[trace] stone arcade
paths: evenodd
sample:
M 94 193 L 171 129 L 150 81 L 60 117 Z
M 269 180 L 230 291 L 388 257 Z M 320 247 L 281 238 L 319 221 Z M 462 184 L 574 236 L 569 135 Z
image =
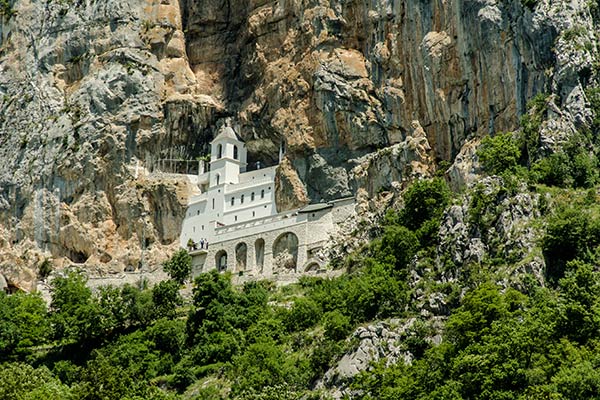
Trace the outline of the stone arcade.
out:
M 180 238 L 180 246 L 188 249 L 192 257 L 194 275 L 216 268 L 220 271 L 228 270 L 240 275 L 268 277 L 321 271 L 327 262 L 323 247 L 330 235 L 336 232 L 338 223 L 348 218 L 354 211 L 354 198 L 348 198 L 327 203 L 313 204 L 299 209 L 278 213 L 275 201 L 274 184 L 277 165 L 247 172 L 247 149 L 231 127 L 223 127 L 211 144 L 211 155 L 209 171 L 200 170 L 198 181 L 199 194 L 190 199 Z

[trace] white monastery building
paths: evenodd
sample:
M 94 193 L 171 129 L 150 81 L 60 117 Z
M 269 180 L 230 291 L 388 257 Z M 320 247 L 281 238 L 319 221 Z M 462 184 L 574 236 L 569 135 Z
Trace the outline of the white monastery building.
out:
M 211 144 L 211 154 L 209 172 L 200 169 L 197 183 L 201 193 L 190 199 L 180 238 L 180 245 L 191 252 L 194 274 L 214 269 L 231 271 L 240 275 L 269 277 L 279 274 L 293 274 L 322 271 L 327 261 L 323 247 L 330 235 L 336 232 L 338 224 L 352 215 L 354 211 L 354 198 L 349 198 L 327 203 L 313 204 L 300 209 L 278 213 L 275 201 L 275 177 L 277 166 L 247 171 L 247 148 L 231 127 L 223 127 Z

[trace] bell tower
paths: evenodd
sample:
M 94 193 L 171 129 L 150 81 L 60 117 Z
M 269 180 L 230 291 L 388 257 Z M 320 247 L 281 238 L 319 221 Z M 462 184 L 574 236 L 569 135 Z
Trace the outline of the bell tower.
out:
M 239 174 L 246 171 L 247 161 L 247 150 L 244 142 L 240 140 L 234 130 L 230 126 L 225 126 L 220 129 L 219 133 L 211 143 L 210 180 L 209 187 L 213 187 L 225 184 L 235 184 L 239 183 Z

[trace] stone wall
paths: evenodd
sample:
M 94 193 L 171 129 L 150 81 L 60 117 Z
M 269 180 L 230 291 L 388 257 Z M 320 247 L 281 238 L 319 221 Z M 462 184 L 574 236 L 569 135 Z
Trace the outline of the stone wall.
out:
M 336 232 L 338 223 L 352 217 L 354 212 L 354 199 L 347 199 L 332 203 L 334 207 L 308 213 L 302 213 L 297 210 L 283 213 L 269 219 L 241 224 L 236 230 L 235 226 L 217 228 L 217 238 L 221 229 L 221 239 L 210 244 L 207 251 L 192 252 L 194 269 L 195 274 L 217 268 L 216 256 L 224 250 L 227 254 L 227 269 L 235 274 L 269 278 L 279 275 L 291 275 L 304 274 L 309 268 L 313 273 L 323 269 L 328 261 L 321 250 L 330 236 Z M 285 256 L 274 254 L 275 243 L 287 233 L 293 233 L 298 239 L 297 254 L 294 268 L 287 268 L 283 265 Z M 238 269 L 236 263 L 236 248 L 242 243 L 246 244 L 247 259 L 245 269 Z M 264 241 L 263 263 L 261 267 L 257 261 L 257 244 L 260 240 Z

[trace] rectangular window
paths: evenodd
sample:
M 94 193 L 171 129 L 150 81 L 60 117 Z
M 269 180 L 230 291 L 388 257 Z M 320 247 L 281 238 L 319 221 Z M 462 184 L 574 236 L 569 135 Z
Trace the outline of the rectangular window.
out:
M 255 195 L 255 193 L 253 192 L 251 193 L 251 197 L 250 201 L 254 201 Z
M 231 206 L 234 206 L 235 202 L 235 198 L 233 196 L 231 199 Z
M 215 209 L 215 200 L 213 197 L 212 202 L 212 209 Z
M 242 193 L 240 203 L 243 204 L 244 202 L 244 196 Z

